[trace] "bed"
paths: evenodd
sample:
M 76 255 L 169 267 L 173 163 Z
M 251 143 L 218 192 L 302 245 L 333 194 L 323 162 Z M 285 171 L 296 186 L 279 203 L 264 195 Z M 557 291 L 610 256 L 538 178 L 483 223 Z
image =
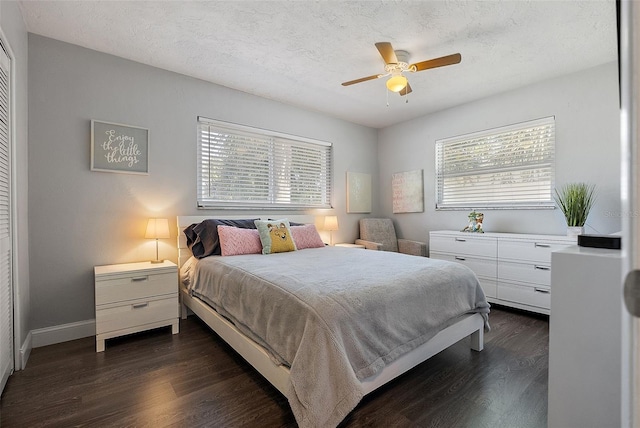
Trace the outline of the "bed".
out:
M 205 257 L 197 260 L 192 257 L 184 233 L 179 233 L 178 243 L 181 272 L 182 317 L 190 310 L 207 324 L 288 399 L 300 427 L 336 426 L 364 396 L 456 342 L 470 336 L 471 350 L 482 351 L 483 333 L 488 324 L 489 307 L 474 274 L 462 265 L 401 254 L 337 247 L 310 248 L 287 253 Z M 178 216 L 178 227 L 181 232 L 189 225 L 200 222 L 206 217 Z M 303 223 L 313 222 L 313 216 L 287 216 L 291 220 Z

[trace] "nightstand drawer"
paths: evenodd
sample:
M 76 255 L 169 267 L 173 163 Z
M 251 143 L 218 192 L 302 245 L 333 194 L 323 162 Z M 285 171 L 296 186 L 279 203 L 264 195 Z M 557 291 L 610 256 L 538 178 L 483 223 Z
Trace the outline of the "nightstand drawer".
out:
M 96 305 L 99 305 L 166 294 L 177 293 L 178 281 L 176 272 L 156 274 L 143 273 L 132 275 L 123 275 L 112 279 L 96 281 Z
M 119 305 L 105 305 L 96 309 L 96 334 L 100 334 L 139 326 L 178 317 L 179 313 L 178 300 L 176 295 L 166 298 L 139 299 Z

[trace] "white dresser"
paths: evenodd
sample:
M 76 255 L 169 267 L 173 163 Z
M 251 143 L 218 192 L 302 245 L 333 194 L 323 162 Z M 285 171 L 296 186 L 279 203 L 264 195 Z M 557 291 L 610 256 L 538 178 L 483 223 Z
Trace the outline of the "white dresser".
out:
M 179 333 L 178 277 L 176 265 L 168 260 L 158 264 L 147 262 L 99 266 L 95 266 L 96 342 L 96 352 L 102 352 L 105 348 L 105 339 L 164 326 L 171 325 L 173 334 Z
M 430 235 L 429 245 L 431 258 L 457 262 L 465 265 L 475 272 L 489 302 L 550 315 L 551 271 L 551 252 L 575 244 L 576 238 L 557 235 L 541 235 L 506 233 L 485 233 L 481 234 L 455 231 L 432 231 Z

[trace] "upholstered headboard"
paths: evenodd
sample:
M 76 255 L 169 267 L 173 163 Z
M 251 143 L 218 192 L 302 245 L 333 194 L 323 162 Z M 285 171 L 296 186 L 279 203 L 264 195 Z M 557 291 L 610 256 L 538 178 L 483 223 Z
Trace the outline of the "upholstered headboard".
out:
M 263 219 L 286 218 L 294 222 L 300 223 L 315 224 L 316 220 L 316 216 L 310 215 L 284 215 L 280 214 L 262 215 L 253 215 L 250 213 L 240 215 L 212 215 L 190 216 L 177 216 L 178 238 L 177 237 L 178 251 L 178 264 L 180 268 L 191 256 L 191 252 L 187 246 L 185 233 L 183 233 L 184 229 L 192 224 L 201 222 L 207 219 L 228 219 L 233 220 L 253 218 L 259 218 Z

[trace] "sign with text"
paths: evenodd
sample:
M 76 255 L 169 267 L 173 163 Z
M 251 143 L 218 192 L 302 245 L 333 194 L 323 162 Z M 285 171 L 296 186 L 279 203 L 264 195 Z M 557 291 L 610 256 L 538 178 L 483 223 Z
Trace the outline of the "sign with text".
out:
M 91 171 L 115 172 L 137 174 L 148 174 L 149 130 L 144 128 L 120 124 L 91 120 Z

